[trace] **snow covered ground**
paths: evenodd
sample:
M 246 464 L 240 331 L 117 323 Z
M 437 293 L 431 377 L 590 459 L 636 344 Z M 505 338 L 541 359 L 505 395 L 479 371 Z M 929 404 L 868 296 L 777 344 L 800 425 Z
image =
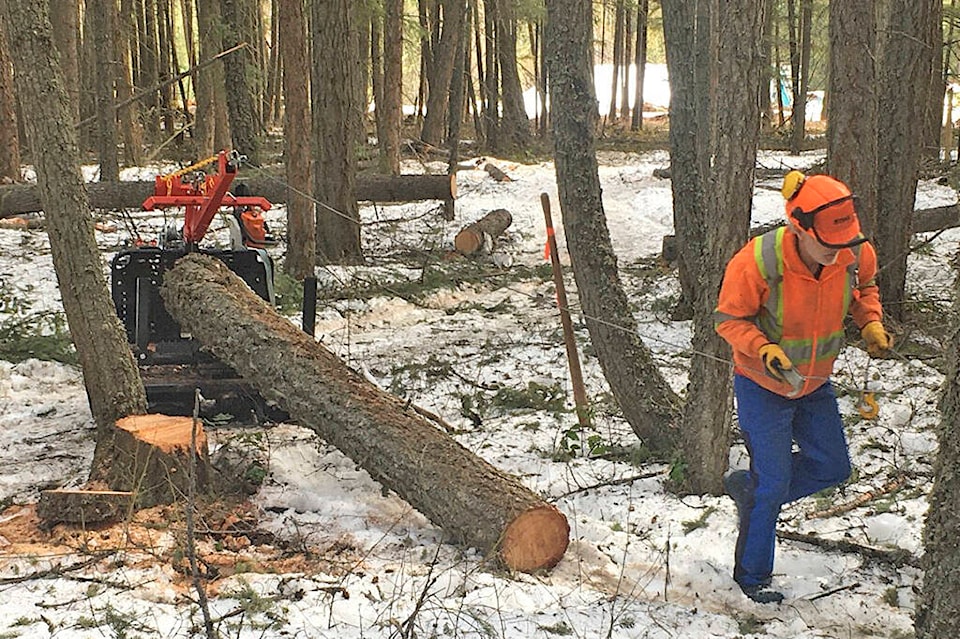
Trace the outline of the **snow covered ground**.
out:
M 220 573 L 207 586 L 214 625 L 223 637 L 492 637 L 729 638 L 909 637 L 919 571 L 907 561 L 894 564 L 798 541 L 780 540 L 775 578 L 788 597 L 782 605 L 762 606 L 744 598 L 731 579 L 736 523 L 733 502 L 725 497 L 677 497 L 661 488 L 669 467 L 641 460 L 633 432 L 617 414 L 589 344 L 569 271 L 566 278 L 590 397 L 596 408 L 594 436 L 614 454 L 567 454 L 576 423 L 552 283 L 543 258 L 545 235 L 539 195 L 551 195 L 563 262 L 567 263 L 552 163 L 524 165 L 488 158 L 460 174 L 456 220 L 444 222 L 432 202 L 363 209 L 366 266 L 317 270 L 324 291 L 347 285 L 382 292 L 320 304 L 316 337 L 372 381 L 443 417 L 463 445 L 553 502 L 569 518 L 572 544 L 557 567 L 540 575 L 505 574 L 471 550 L 445 543 L 443 532 L 332 447 L 293 423 L 262 428 L 210 425 L 212 449 L 236 448 L 261 457 L 267 476 L 244 516 L 216 520 L 223 535 L 202 536 L 197 548 Z M 204 637 L 202 617 L 183 565 L 183 516 L 176 508 L 153 510 L 133 528 L 39 530 L 31 507 L 41 488 L 82 484 L 90 465 L 92 425 L 79 372 L 65 365 L 31 360 L 0 363 L 0 514 L 0 637 Z M 838 361 L 836 378 L 856 472 L 845 488 L 786 507 L 781 524 L 784 531 L 919 556 L 941 375 L 921 359 L 870 360 L 853 344 Z M 643 154 L 605 153 L 600 157 L 604 204 L 624 283 L 636 308 L 639 329 L 675 390 L 683 392 L 691 359 L 689 324 L 667 319 L 677 288 L 674 275 L 657 264 L 662 236 L 672 232 L 670 183 L 651 174 L 669 163 L 665 152 Z M 36 312 L 60 306 L 45 233 L 0 228 L 0 292 Z M 911 258 L 910 294 L 947 309 L 960 230 L 949 230 Z M 508 208 L 514 221 L 494 253 L 475 260 L 448 259 L 457 230 L 495 208 Z M 783 201 L 774 182 L 759 184 L 754 197 L 754 225 L 781 218 Z M 832 516 L 816 516 L 901 476 L 909 474 L 903 488 Z M 853 408 L 866 379 L 881 401 L 880 419 L 865 422 Z M 952 189 L 923 182 L 918 207 L 955 202 Z M 763 154 L 761 165 L 803 168 L 822 158 Z M 119 219 L 117 232 L 98 232 L 106 260 L 130 235 Z M 400 297 L 395 292 L 440 275 L 453 282 Z M 494 161 L 513 181 L 498 183 L 482 170 L 484 161 Z M 134 211 L 141 233 L 159 232 L 161 222 Z M 267 214 L 273 229 L 283 232 L 284 209 L 278 206 Z M 731 465 L 745 466 L 745 452 L 739 443 L 731 450 Z

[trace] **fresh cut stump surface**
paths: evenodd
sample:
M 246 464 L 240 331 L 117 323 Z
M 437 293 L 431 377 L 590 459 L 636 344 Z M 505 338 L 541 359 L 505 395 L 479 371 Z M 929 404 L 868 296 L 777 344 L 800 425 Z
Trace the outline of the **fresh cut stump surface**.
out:
M 221 262 L 208 256 L 190 254 L 181 259 L 166 275 L 161 292 L 169 313 L 194 337 L 257 388 L 263 396 L 285 409 L 299 424 L 309 428 L 365 469 L 372 477 L 419 510 L 458 543 L 500 558 L 508 568 L 524 572 L 553 567 L 562 557 L 569 542 L 569 526 L 565 516 L 511 476 L 484 461 L 430 423 L 400 399 L 379 389 L 278 313 L 255 294 Z

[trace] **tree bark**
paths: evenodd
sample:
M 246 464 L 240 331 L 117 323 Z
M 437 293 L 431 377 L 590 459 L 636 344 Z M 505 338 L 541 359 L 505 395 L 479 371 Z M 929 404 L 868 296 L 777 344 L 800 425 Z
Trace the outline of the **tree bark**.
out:
M 954 318 L 952 339 L 944 340 L 948 365 L 940 401 L 941 418 L 936 432 L 939 446 L 933 470 L 934 478 L 923 535 L 924 552 L 921 560 L 924 576 L 915 618 L 915 631 L 917 639 L 940 639 L 960 636 L 960 599 L 957 595 L 960 590 L 960 547 L 957 542 L 957 532 L 960 527 L 960 475 L 957 470 L 960 459 L 960 326 Z M 954 292 L 956 301 L 957 286 L 955 281 Z M 954 310 L 959 306 L 955 300 Z
M 862 230 L 867 237 L 873 237 L 877 226 L 877 140 L 878 110 L 875 60 L 877 52 L 875 6 L 874 0 L 835 0 L 829 5 L 830 67 L 829 105 L 827 137 L 827 167 L 831 175 L 845 182 L 858 197 L 857 210 Z
M 892 0 L 886 41 L 883 47 L 879 105 L 879 138 L 878 207 L 876 243 L 881 269 L 879 285 L 886 313 L 897 320 L 904 320 L 904 295 L 910 234 L 918 176 L 922 129 L 922 117 L 926 104 L 929 73 L 933 72 L 933 57 L 929 36 L 932 31 L 930 23 L 937 15 L 938 0 Z M 920 90 L 905 78 L 918 78 L 924 90 Z
M 356 56 L 331 55 L 331 52 L 357 51 L 357 38 L 352 3 L 347 0 L 337 0 L 328 2 L 314 2 L 312 6 L 313 52 L 313 137 L 315 158 L 314 193 L 317 202 L 316 250 L 318 263 L 355 263 L 362 259 L 358 207 L 355 193 L 357 166 L 356 149 L 361 129 L 358 82 L 359 73 Z
M 313 184 L 313 170 L 310 141 L 311 119 L 309 96 L 309 82 L 310 72 L 306 34 L 306 21 L 301 0 L 280 0 L 279 10 L 281 55 L 283 59 L 284 129 L 286 180 L 290 187 L 287 194 L 287 254 L 284 264 L 284 271 L 299 280 L 313 274 L 316 261 L 316 223 L 314 205 L 312 200 Z
M 695 276 L 698 284 L 693 302 L 693 331 L 689 382 L 683 412 L 683 461 L 687 470 L 682 487 L 694 493 L 722 494 L 722 477 L 728 465 L 733 406 L 729 347 L 715 331 L 714 312 L 726 264 L 746 240 L 749 227 L 760 122 L 758 95 L 760 89 L 764 0 L 729 0 L 724 3 L 723 17 L 715 22 L 716 62 L 716 85 L 720 87 L 740 86 L 740 91 L 716 91 L 711 111 L 716 117 L 711 151 L 712 165 L 708 183 L 707 205 L 700 222 L 704 239 Z
M 491 248 L 495 245 L 497 238 L 512 224 L 512 217 L 508 210 L 502 209 L 497 209 L 488 213 L 475 222 L 468 225 L 459 231 L 454 239 L 454 245 L 457 251 L 466 255 L 471 255 L 487 248 Z
M 421 138 L 425 143 L 436 146 L 441 144 L 448 111 L 450 88 L 456 53 L 459 47 L 459 40 L 464 36 L 462 28 L 465 10 L 465 0 L 443 0 L 441 4 L 443 13 L 442 29 L 439 41 L 433 51 L 432 73 L 429 78 L 429 87 L 426 112 L 422 129 Z
M 259 165 L 262 160 L 261 156 L 264 133 L 262 114 L 259 108 L 259 97 L 253 82 L 262 72 L 254 56 L 254 47 L 247 47 L 224 59 L 227 104 L 234 148 L 247 155 L 254 164 Z M 223 40 L 225 46 L 232 47 L 255 37 L 255 21 L 257 3 L 250 0 L 220 0 L 226 30 Z
M 596 156 L 595 129 L 598 117 L 591 62 L 592 31 L 591 4 L 589 0 L 557 0 L 548 4 L 546 28 L 548 74 L 551 79 L 550 95 L 558 189 L 565 233 L 580 300 L 590 336 L 605 377 L 627 420 L 635 432 L 652 451 L 671 454 L 679 438 L 676 426 L 679 401 L 659 372 L 651 354 L 637 334 L 636 324 L 621 284 L 603 208 Z
M 126 491 L 69 489 L 42 490 L 37 505 L 37 515 L 48 526 L 58 523 L 78 524 L 82 526 L 119 520 L 129 512 L 133 504 L 134 493 Z
M 197 150 L 196 157 L 206 157 L 220 150 L 233 147 L 227 107 L 225 76 L 223 61 L 219 60 L 197 71 L 195 90 L 197 102 L 194 133 Z M 223 40 L 222 35 L 220 0 L 206 0 L 197 3 L 200 55 L 206 61 L 221 52 Z
M 456 198 L 456 176 L 442 174 L 413 174 L 397 176 L 367 175 L 358 177 L 356 193 L 357 201 L 390 202 L 409 202 L 427 200 L 451 200 Z M 122 181 L 110 183 L 88 183 L 86 187 L 90 203 L 94 209 L 140 209 L 145 199 L 154 194 L 155 181 Z M 36 185 L 28 184 L 0 186 L 0 218 L 44 210 L 40 191 Z M 287 203 L 288 187 L 277 179 L 269 177 L 238 178 L 234 184 L 246 184 L 252 194 L 263 196 L 273 204 Z
M 16 95 L 13 79 L 12 65 L 9 50 L 9 43 L 6 33 L 6 28 L 0 15 L 0 180 L 15 182 L 22 182 L 21 161 L 16 102 Z
M 146 397 L 139 373 L 103 277 L 104 267 L 95 239 L 89 203 L 80 171 L 80 157 L 75 128 L 62 123 L 71 121 L 69 101 L 63 87 L 52 38 L 46 0 L 24 0 L 0 4 L 12 39 L 18 44 L 13 50 L 15 80 L 20 98 L 31 107 L 24 111 L 27 134 L 36 153 L 35 160 L 40 198 L 47 216 L 47 230 L 65 313 L 80 362 L 92 414 L 98 428 L 98 439 L 114 421 L 127 415 L 145 412 Z
M 114 105 L 116 101 L 116 93 L 115 89 L 117 74 L 115 37 L 116 25 L 116 10 L 113 0 L 88 0 L 88 9 L 99 17 L 89 22 L 96 28 L 92 35 L 94 43 L 94 77 L 97 118 L 97 143 L 99 163 L 100 181 L 119 181 L 119 161 L 117 120 Z
M 64 80 L 64 86 L 69 98 L 69 104 L 70 122 L 79 122 L 79 109 L 80 99 L 79 80 L 80 76 L 78 40 L 79 34 L 79 8 L 76 0 L 50 0 L 50 16 L 54 31 L 54 43 L 59 55 L 60 66 Z
M 382 116 L 383 139 L 380 141 L 383 172 L 395 176 L 400 174 L 400 147 L 402 114 L 403 0 L 385 0 L 385 12 L 383 38 L 384 62 L 382 103 L 377 103 L 378 118 Z
M 161 292 L 167 308 L 183 328 L 295 418 L 359 464 L 386 488 L 394 491 L 462 544 L 478 548 L 484 555 L 498 555 L 511 569 L 527 571 L 553 567 L 561 558 L 568 543 L 569 528 L 565 517 L 515 479 L 477 457 L 411 409 L 403 400 L 381 391 L 276 312 L 218 260 L 191 253 L 166 274 Z

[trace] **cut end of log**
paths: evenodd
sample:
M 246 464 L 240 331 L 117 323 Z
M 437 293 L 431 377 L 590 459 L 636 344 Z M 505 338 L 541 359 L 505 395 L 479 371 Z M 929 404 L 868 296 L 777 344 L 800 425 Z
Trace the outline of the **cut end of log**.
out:
M 500 557 L 509 569 L 521 572 L 531 572 L 554 567 L 563 556 L 569 543 L 569 525 L 565 516 L 553 506 L 542 506 L 528 510 L 512 521 L 506 529 L 500 548 Z
M 454 243 L 456 250 L 465 255 L 470 255 L 478 251 L 482 245 L 482 235 L 469 229 L 464 229 L 455 236 Z
M 128 432 L 138 441 L 152 446 L 166 453 L 172 453 L 176 450 L 188 450 L 192 438 L 193 418 L 182 416 L 169 416 L 161 414 L 147 414 L 145 415 L 133 415 L 122 418 L 116 422 L 117 428 Z M 206 436 L 201 424 L 197 427 L 196 441 L 197 451 L 203 453 L 207 450 Z

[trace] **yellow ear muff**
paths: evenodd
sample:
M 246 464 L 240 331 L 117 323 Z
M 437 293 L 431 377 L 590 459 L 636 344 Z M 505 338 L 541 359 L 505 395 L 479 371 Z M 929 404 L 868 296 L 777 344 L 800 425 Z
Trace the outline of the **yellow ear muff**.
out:
M 781 190 L 783 197 L 787 200 L 789 200 L 796 196 L 804 182 L 806 177 L 800 170 L 792 170 L 785 175 Z

